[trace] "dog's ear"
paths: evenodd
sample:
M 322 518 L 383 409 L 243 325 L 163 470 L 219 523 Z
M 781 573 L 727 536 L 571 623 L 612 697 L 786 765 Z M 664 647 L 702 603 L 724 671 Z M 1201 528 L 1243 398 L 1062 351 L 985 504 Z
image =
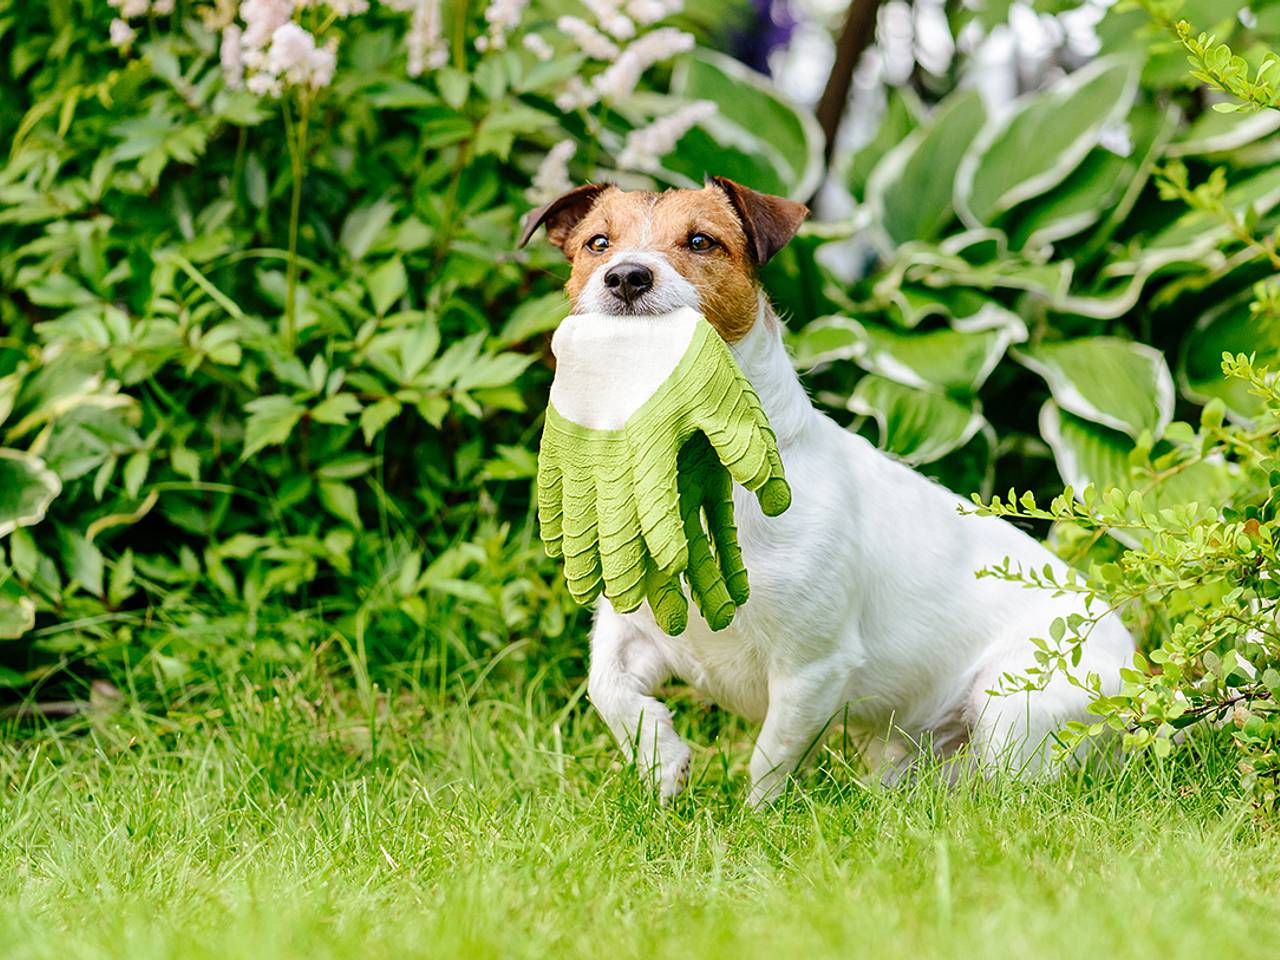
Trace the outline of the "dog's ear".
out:
M 548 203 L 529 212 L 525 218 L 523 231 L 518 246 L 525 246 L 539 226 L 545 225 L 549 241 L 562 249 L 574 227 L 589 211 L 601 192 L 609 188 L 609 184 L 589 184 L 571 190 Z
M 707 181 L 724 191 L 742 223 L 750 250 L 757 265 L 767 263 L 795 234 L 810 211 L 804 204 L 781 197 L 757 192 L 724 177 L 713 176 Z

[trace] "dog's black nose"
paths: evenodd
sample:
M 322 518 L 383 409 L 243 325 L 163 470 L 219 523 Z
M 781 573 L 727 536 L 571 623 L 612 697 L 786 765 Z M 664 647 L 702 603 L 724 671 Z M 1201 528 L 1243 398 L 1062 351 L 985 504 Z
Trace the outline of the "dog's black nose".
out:
M 629 304 L 653 286 L 653 274 L 649 268 L 640 264 L 624 262 L 610 267 L 604 275 L 604 283 L 614 296 Z

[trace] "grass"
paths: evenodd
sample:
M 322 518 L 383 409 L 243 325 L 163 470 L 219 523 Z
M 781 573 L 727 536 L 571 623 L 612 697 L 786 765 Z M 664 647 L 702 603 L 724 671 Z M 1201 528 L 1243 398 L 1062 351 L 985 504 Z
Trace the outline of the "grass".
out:
M 662 809 L 624 766 L 580 693 L 558 683 L 490 678 L 465 702 L 414 689 L 390 699 L 364 684 L 364 696 L 311 675 L 229 690 L 152 716 L 126 710 L 6 740 L 0 754 L 0 955 L 6 958 L 573 957 L 984 957 L 988 956 L 1174 958 L 1254 954 L 1280 939 L 1280 834 L 1238 797 L 1231 754 L 1219 746 L 1189 745 L 1164 764 L 1137 763 L 1103 783 L 1073 778 L 1042 786 L 992 781 L 948 790 L 933 776 L 898 791 L 860 785 L 848 764 L 832 754 L 774 809 L 753 813 L 741 807 L 750 730 L 688 703 L 681 719 L 700 749 L 692 790 L 671 809 Z

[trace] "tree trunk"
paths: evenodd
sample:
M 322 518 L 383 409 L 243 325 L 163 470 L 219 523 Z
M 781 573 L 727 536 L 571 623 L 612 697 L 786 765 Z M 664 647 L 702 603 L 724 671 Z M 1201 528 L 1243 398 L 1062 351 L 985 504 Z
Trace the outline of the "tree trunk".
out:
M 834 152 L 839 126 L 846 107 L 854 73 L 866 48 L 874 42 L 877 14 L 883 0 L 851 0 L 844 24 L 836 45 L 836 57 L 825 88 L 816 108 L 816 115 L 825 136 L 824 157 L 829 163 Z

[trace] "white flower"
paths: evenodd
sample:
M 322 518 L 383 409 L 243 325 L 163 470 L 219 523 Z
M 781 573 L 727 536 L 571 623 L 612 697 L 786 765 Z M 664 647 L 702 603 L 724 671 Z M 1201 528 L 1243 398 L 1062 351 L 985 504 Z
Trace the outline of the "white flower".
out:
M 336 38 L 332 38 L 324 47 L 314 50 L 310 56 L 308 68 L 308 81 L 313 90 L 328 86 L 332 81 L 336 70 Z
M 597 76 L 594 81 L 595 90 L 603 98 L 622 98 L 632 93 L 644 72 L 657 62 L 693 48 L 695 42 L 693 36 L 677 29 L 668 27 L 659 29 L 642 36 L 629 45 L 611 66 Z
M 680 0 L 629 0 L 625 9 L 627 15 L 634 21 L 642 25 L 647 26 L 681 11 L 683 4 Z
M 550 60 L 554 54 L 554 50 L 548 41 L 541 34 L 529 33 L 523 37 L 522 45 L 539 60 L 544 62 Z
M 636 34 L 634 23 L 626 15 L 621 12 L 621 0 L 583 0 L 585 6 L 590 10 L 601 27 L 605 32 L 618 39 L 629 39 Z
M 245 68 L 242 45 L 242 31 L 238 25 L 232 24 L 225 29 L 221 37 L 220 50 L 220 62 L 225 81 L 232 89 L 238 89 L 243 85 Z
M 283 74 L 292 82 L 298 82 L 304 76 L 310 62 L 310 56 L 316 50 L 314 38 L 310 33 L 296 23 L 291 21 L 279 26 L 273 33 L 268 51 L 267 70 L 274 74 Z
M 109 29 L 109 39 L 112 46 L 122 49 L 131 45 L 137 34 L 134 30 L 124 19 L 116 18 L 111 21 Z
M 438 69 L 446 64 L 448 56 L 441 31 L 441 15 L 440 0 L 415 0 L 410 28 L 406 38 L 407 57 L 408 61 L 407 72 L 412 77 L 419 76 L 428 69 Z
M 549 150 L 532 178 L 532 184 L 525 197 L 532 203 L 538 205 L 549 202 L 572 188 L 573 184 L 568 172 L 568 163 L 576 151 L 576 143 L 570 138 L 559 142 Z
M 240 8 L 240 15 L 245 24 L 243 44 L 246 51 L 265 49 L 271 41 L 275 31 L 289 21 L 293 11 L 293 0 L 244 0 Z
M 312 34 L 294 22 L 290 21 L 282 25 L 273 33 L 271 43 L 267 53 L 266 73 L 276 77 L 282 77 L 285 82 L 296 85 L 306 84 L 315 89 L 328 85 L 332 81 L 336 66 L 336 39 L 324 48 L 317 48 Z
M 558 29 L 572 39 L 582 51 L 591 59 L 612 61 L 619 56 L 619 48 L 613 41 L 585 21 L 575 16 L 565 15 L 556 20 Z
M 563 112 L 571 112 L 580 108 L 590 106 L 599 100 L 599 96 L 595 89 L 585 84 L 579 76 L 571 76 L 563 88 L 554 98 L 555 105 Z
M 283 91 L 283 84 L 279 78 L 264 72 L 259 72 L 250 77 L 246 85 L 248 90 L 256 95 L 278 97 Z
M 507 34 L 518 25 L 529 0 L 491 0 L 483 13 L 489 28 L 487 36 L 477 38 L 476 49 L 483 51 L 489 49 L 505 49 Z
M 617 159 L 620 168 L 653 172 L 660 169 L 662 159 L 674 149 L 681 138 L 697 124 L 715 115 L 717 111 L 716 103 L 709 101 L 696 101 L 667 116 L 657 120 L 648 126 L 631 131 L 627 136 L 624 146 Z
M 175 4 L 175 0 L 152 0 L 151 7 L 151 13 L 155 15 L 162 16 L 170 15 L 174 12 Z
M 349 17 L 366 13 L 369 9 L 369 0 L 328 0 L 328 5 L 335 15 L 339 17 Z

